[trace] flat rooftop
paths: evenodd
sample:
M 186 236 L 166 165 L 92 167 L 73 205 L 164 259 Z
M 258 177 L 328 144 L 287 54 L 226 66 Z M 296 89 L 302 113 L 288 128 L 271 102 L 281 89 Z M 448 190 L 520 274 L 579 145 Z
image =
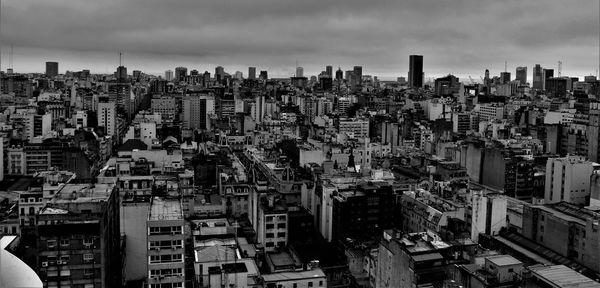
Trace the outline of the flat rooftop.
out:
M 533 266 L 529 268 L 535 276 L 553 287 L 570 288 L 577 288 L 600 287 L 600 283 L 596 282 L 589 278 L 563 265 L 555 265 L 551 266 Z
M 489 261 L 498 266 L 505 266 L 523 264 L 522 262 L 513 257 L 509 255 L 499 255 L 495 256 L 492 256 L 485 258 Z
M 289 272 L 284 272 L 269 274 L 262 274 L 263 278 L 266 283 L 274 282 L 287 281 L 299 280 L 306 279 L 325 278 L 324 272 L 320 269 L 315 269 L 307 271 Z
M 148 216 L 148 220 L 182 220 L 183 216 L 181 204 L 179 200 L 173 199 L 166 199 L 158 197 L 152 198 L 150 213 Z
M 54 197 L 50 203 L 77 203 L 98 202 L 107 201 L 110 197 L 113 191 L 114 184 L 92 184 L 87 183 L 83 184 L 65 184 Z

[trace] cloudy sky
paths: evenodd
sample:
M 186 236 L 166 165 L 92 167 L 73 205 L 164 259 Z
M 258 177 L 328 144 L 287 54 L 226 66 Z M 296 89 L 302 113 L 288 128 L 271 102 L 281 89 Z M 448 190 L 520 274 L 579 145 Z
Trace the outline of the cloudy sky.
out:
M 556 69 L 558 60 L 563 61 L 563 74 L 578 76 L 595 74 L 599 61 L 599 0 L 338 0 L 104 0 L 100 1 L 84 0 L 4 0 L 2 4 L 1 19 L 2 69 L 8 68 L 10 46 L 13 45 L 13 66 L 16 72 L 43 72 L 45 61 L 59 61 L 59 71 L 89 69 L 94 73 L 110 73 L 118 64 L 118 51 L 124 51 L 124 64 L 130 71 L 136 69 L 156 75 L 178 66 L 214 73 L 214 66 L 221 65 L 230 73 L 240 70 L 246 75 L 248 66 L 256 66 L 258 70 L 266 69 L 274 76 L 291 76 L 297 60 L 308 75 L 318 74 L 328 64 L 348 71 L 354 65 L 363 65 L 363 73 L 383 77 L 407 76 L 409 54 L 423 54 L 426 78 L 451 74 L 478 79 L 487 67 L 494 76 L 504 70 L 505 60 L 512 75 L 516 66 L 529 66 L 528 77 L 534 64 Z

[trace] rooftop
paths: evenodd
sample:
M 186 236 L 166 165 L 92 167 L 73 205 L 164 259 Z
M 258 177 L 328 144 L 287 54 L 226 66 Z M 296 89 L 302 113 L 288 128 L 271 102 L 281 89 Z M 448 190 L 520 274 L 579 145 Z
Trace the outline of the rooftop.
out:
M 600 284 L 585 276 L 563 265 L 555 265 L 551 266 L 532 266 L 528 268 L 535 275 L 541 280 L 550 285 L 552 285 L 548 287 L 575 288 L 599 287 Z
M 497 256 L 492 256 L 485 258 L 489 261 L 494 264 L 498 266 L 507 266 L 514 265 L 523 264 L 522 262 L 509 255 L 499 255 Z
M 91 184 L 87 183 L 83 184 L 75 184 L 71 183 L 69 184 L 65 184 L 58 192 L 51 201 L 50 203 L 76 203 L 99 202 L 103 202 L 108 200 L 113 192 L 114 184 Z
M 181 204 L 179 200 L 171 199 L 167 199 L 156 197 L 152 199 L 150 214 L 148 216 L 148 220 L 179 220 L 183 219 L 183 216 Z
M 325 278 L 324 272 L 320 269 L 316 269 L 312 270 L 295 272 L 285 272 L 269 274 L 264 274 L 263 277 L 264 281 L 268 283 L 271 282 L 289 281 L 296 280 L 316 278 Z

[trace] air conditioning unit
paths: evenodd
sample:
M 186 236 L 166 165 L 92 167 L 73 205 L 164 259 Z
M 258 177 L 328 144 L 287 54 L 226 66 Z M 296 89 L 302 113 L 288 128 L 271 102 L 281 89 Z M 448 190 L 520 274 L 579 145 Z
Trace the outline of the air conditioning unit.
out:
M 57 265 L 62 265 L 63 263 L 63 261 L 61 260 L 57 260 Z
M 41 265 L 43 267 L 48 267 L 48 262 L 42 262 Z
M 177 246 L 172 246 L 172 248 L 171 246 L 172 250 L 176 250 L 177 248 Z

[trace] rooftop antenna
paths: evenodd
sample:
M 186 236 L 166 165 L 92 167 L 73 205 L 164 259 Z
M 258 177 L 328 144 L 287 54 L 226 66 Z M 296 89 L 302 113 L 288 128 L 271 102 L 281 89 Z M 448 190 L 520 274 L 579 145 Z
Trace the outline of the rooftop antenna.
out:
M 122 52 L 119 52 L 119 66 L 122 66 Z
M 559 60 L 558 63 L 558 77 L 561 77 L 562 71 L 562 61 Z
M 505 61 L 505 71 L 503 72 L 507 72 L 507 61 Z
M 12 70 L 13 66 L 13 45 L 11 44 L 10 54 L 9 61 L 9 68 L 11 68 Z

